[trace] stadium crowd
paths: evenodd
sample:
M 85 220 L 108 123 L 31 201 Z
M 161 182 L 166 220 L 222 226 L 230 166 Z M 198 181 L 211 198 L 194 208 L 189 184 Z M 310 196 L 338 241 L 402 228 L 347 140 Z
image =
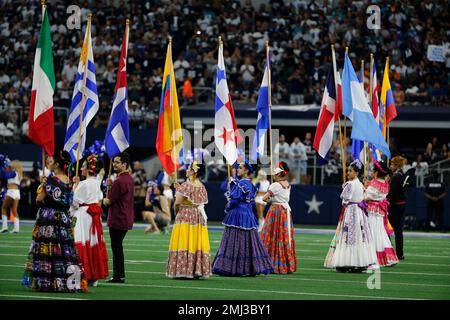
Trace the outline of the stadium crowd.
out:
M 377 1 L 381 11 L 381 30 L 373 31 L 366 27 L 368 1 L 322 1 L 306 0 L 286 1 L 278 0 L 254 6 L 251 0 L 239 1 L 188 1 L 170 0 L 120 1 L 118 6 L 112 5 L 113 1 L 80 1 L 82 30 L 69 30 L 66 23 L 70 15 L 66 12 L 68 4 L 64 0 L 47 1 L 50 17 L 56 78 L 55 104 L 56 108 L 55 125 L 65 126 L 66 112 L 70 106 L 73 87 L 88 11 L 94 13 L 92 27 L 94 56 L 100 104 L 99 112 L 91 125 L 105 128 L 109 116 L 116 78 L 121 39 L 126 18 L 132 18 L 127 68 L 131 126 L 144 128 L 156 125 L 159 107 L 165 53 L 169 34 L 173 37 L 173 58 L 178 87 L 191 86 L 194 97 L 200 94 L 199 87 L 207 88 L 211 94 L 215 84 L 216 52 L 218 36 L 222 35 L 229 88 L 234 102 L 255 103 L 262 75 L 266 41 L 270 40 L 272 55 L 273 104 L 320 104 L 323 84 L 331 61 L 330 44 L 335 43 L 338 63 L 342 67 L 344 48 L 349 45 L 353 65 L 358 69 L 362 58 L 368 61 L 370 51 L 374 53 L 378 68 L 378 79 L 382 79 L 385 57 L 390 56 L 390 77 L 397 107 L 412 105 L 449 106 L 449 12 L 448 3 L 431 1 Z M 0 43 L 2 54 L 0 58 L 0 135 L 12 141 L 27 131 L 27 120 L 32 81 L 32 68 L 41 18 L 39 2 L 2 0 Z M 425 54 L 429 44 L 444 45 L 447 62 L 430 62 Z M 192 100 L 189 90 L 184 90 L 179 99 L 186 105 Z M 368 63 L 366 69 L 368 79 Z

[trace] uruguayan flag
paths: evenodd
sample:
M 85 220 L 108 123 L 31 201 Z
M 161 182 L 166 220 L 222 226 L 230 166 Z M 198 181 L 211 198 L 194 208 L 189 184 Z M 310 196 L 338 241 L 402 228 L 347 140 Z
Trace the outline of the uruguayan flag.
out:
M 86 32 L 76 76 L 72 101 L 68 119 L 67 128 L 65 139 L 64 149 L 70 153 L 73 162 L 77 162 L 77 153 L 80 122 L 80 118 L 81 108 L 83 111 L 81 133 L 81 140 L 79 154 L 80 159 L 85 148 L 86 134 L 86 128 L 97 112 L 99 107 L 99 103 L 98 96 L 95 73 L 94 60 L 92 48 L 90 29 L 89 25 Z M 85 68 L 87 72 L 84 102 L 84 107 L 82 108 L 82 99 L 84 76 Z

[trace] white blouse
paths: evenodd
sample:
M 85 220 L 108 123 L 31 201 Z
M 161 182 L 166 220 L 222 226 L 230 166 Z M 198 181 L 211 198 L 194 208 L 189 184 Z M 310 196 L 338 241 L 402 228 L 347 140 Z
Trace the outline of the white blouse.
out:
M 345 205 L 349 203 L 350 202 L 359 202 L 363 201 L 364 197 L 364 187 L 363 185 L 358 178 L 353 179 L 355 180 L 351 180 L 345 183 L 343 187 L 343 190 L 341 194 L 342 204 Z
M 271 184 L 269 188 L 269 192 L 270 192 L 272 196 L 271 198 L 271 202 L 276 203 L 283 203 L 288 204 L 290 199 L 290 193 L 291 189 L 290 186 L 287 188 L 283 188 L 283 187 L 280 183 L 276 182 L 272 184 Z
M 88 204 L 97 203 L 103 199 L 103 194 L 101 191 L 99 181 L 96 177 L 88 177 L 88 178 L 80 182 L 77 187 L 74 191 L 73 202 L 73 207 L 78 207 L 82 204 Z

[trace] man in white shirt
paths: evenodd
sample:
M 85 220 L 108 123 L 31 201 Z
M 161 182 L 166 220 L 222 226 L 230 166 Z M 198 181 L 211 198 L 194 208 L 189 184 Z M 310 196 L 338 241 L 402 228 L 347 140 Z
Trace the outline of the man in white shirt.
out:
M 174 65 L 175 77 L 178 82 L 184 81 L 185 75 L 185 71 L 190 67 L 189 63 L 184 57 L 182 53 L 181 52 L 178 56 L 177 60 L 174 63 Z
M 289 157 L 290 147 L 286 140 L 285 136 L 282 133 L 279 138 L 279 142 L 275 145 L 274 149 L 275 159 L 279 159 L 276 161 L 284 161 L 289 167 Z
M 301 142 L 299 137 L 295 137 L 293 142 L 290 147 L 289 158 L 290 156 L 290 164 L 294 173 L 296 178 L 294 183 L 300 183 L 302 177 L 306 175 L 307 163 L 307 159 L 306 150 L 305 146 Z

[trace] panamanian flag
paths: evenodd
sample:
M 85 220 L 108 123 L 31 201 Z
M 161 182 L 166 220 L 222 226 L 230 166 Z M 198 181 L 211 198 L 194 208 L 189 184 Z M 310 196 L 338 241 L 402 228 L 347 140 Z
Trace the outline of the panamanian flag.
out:
M 242 140 L 238 132 L 232 103 L 227 84 L 223 53 L 223 48 L 222 43 L 220 43 L 218 53 L 218 63 L 216 85 L 215 110 L 215 127 L 214 131 L 215 143 L 220 152 L 223 154 L 228 164 L 233 165 L 238 158 L 237 153 L 237 145 Z

